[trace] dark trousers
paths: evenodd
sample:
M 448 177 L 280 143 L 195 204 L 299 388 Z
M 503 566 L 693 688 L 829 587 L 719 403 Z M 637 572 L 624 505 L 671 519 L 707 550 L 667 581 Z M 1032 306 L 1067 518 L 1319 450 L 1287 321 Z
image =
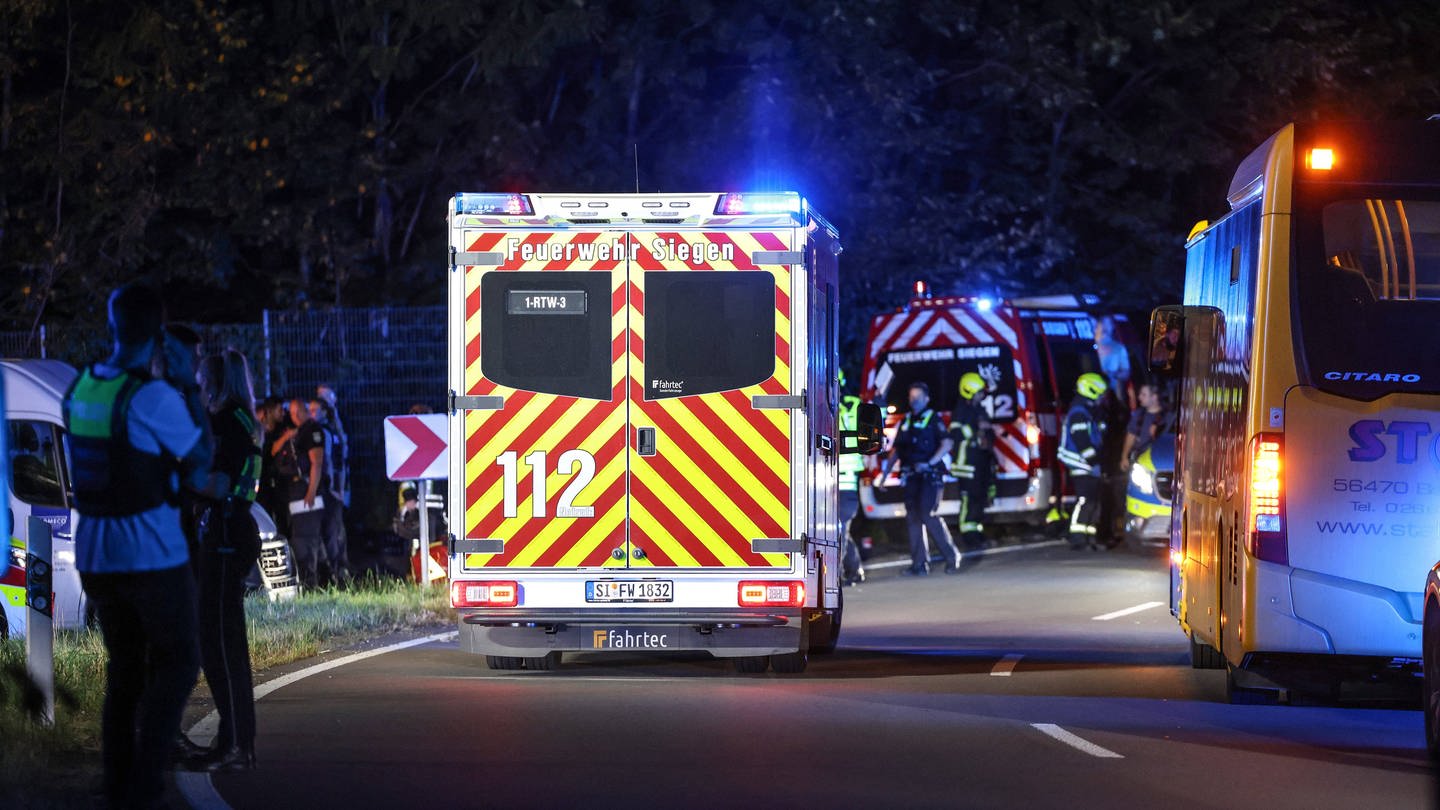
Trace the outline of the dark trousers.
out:
M 946 561 L 947 566 L 958 565 L 960 556 L 943 521 L 935 513 L 941 493 L 942 484 L 939 477 L 911 474 L 905 478 L 905 496 L 906 518 L 913 569 L 919 570 L 928 568 L 929 554 L 927 543 L 927 534 Z
M 102 724 L 102 755 L 106 795 L 113 805 L 144 805 L 158 801 L 163 791 L 162 775 L 168 765 L 188 697 L 195 684 L 199 666 L 194 580 L 189 564 L 156 571 L 81 575 L 83 586 L 97 612 L 108 657 Z
M 851 524 L 859 509 L 859 496 L 856 490 L 840 489 L 838 499 L 838 516 L 840 524 L 841 562 L 841 577 L 846 582 L 860 581 L 864 576 L 863 563 L 858 546 L 851 535 Z
M 215 743 L 220 750 L 237 747 L 245 751 L 253 751 L 255 732 L 253 684 L 244 611 L 245 579 L 258 558 L 259 546 L 258 530 L 247 509 L 235 505 L 229 518 L 208 520 L 200 557 L 199 604 L 200 641 L 203 670 L 219 716 L 219 725 Z
M 1070 527 L 1070 542 L 1073 547 L 1083 547 L 1096 542 L 1097 525 L 1101 509 L 1102 483 L 1101 479 L 1092 475 L 1075 476 L 1071 479 L 1077 498 L 1076 504 L 1072 513 Z
M 291 532 L 290 541 L 299 581 L 303 588 L 315 588 L 318 583 L 319 562 L 324 554 L 324 509 L 317 509 L 291 515 Z
M 348 580 L 351 574 L 349 569 L 347 539 L 344 523 L 344 507 L 340 497 L 328 493 L 325 497 L 324 517 L 322 531 L 329 578 L 332 584 Z

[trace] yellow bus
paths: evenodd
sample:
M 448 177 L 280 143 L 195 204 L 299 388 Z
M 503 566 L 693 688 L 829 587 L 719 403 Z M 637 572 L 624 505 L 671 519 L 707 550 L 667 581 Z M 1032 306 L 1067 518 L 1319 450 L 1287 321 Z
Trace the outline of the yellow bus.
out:
M 1183 305 L 1159 307 L 1151 317 L 1151 369 L 1178 381 L 1179 439 L 1171 538 L 1171 608 L 1190 639 L 1193 666 L 1225 669 L 1232 703 L 1346 698 L 1354 684 L 1393 675 L 1412 680 L 1419 673 L 1423 589 L 1426 575 L 1440 557 L 1440 120 L 1410 123 L 1295 123 L 1274 134 L 1241 163 L 1229 187 L 1230 211 L 1214 223 L 1199 222 L 1188 239 Z

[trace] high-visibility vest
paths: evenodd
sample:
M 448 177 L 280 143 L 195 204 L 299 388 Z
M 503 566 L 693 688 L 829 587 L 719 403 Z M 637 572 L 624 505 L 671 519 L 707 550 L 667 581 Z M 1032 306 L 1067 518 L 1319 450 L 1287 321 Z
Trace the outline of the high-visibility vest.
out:
M 858 489 L 858 476 L 864 465 L 861 455 L 853 452 L 847 453 L 841 452 L 837 463 L 839 480 L 838 486 L 840 490 L 854 491 Z M 842 432 L 855 432 L 858 428 L 858 407 L 860 400 L 858 396 L 848 395 L 843 397 L 839 411 L 839 427 Z M 846 447 L 842 440 L 842 448 Z
M 138 451 L 128 439 L 128 415 L 131 401 L 147 379 L 128 370 L 111 379 L 98 378 L 88 366 L 80 375 L 65 398 L 64 408 L 70 443 L 71 472 L 76 510 L 82 515 L 101 517 L 122 517 L 141 513 L 157 507 L 173 498 L 172 478 L 176 465 L 162 456 Z

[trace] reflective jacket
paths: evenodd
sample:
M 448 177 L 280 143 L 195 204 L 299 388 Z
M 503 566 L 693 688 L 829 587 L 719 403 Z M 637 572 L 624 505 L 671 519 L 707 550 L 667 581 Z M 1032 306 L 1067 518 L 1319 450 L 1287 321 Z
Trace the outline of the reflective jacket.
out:
M 128 417 L 131 401 L 148 378 L 127 370 L 112 379 L 100 379 L 87 367 L 80 374 L 64 401 L 65 418 L 70 440 L 71 473 L 77 513 L 96 517 L 122 517 L 142 513 L 173 500 L 172 476 L 175 470 L 174 463 L 160 456 L 139 451 L 129 442 Z
M 953 442 L 951 473 L 957 478 L 972 479 L 978 476 L 988 478 L 989 467 L 992 463 L 992 436 L 988 415 L 974 400 L 961 400 L 951 413 L 950 436 Z
M 862 456 L 857 452 L 842 453 L 838 457 L 838 488 L 843 491 L 854 491 L 858 489 L 858 476 L 864 465 Z M 860 400 L 858 396 L 848 395 L 842 398 L 838 419 L 840 432 L 855 432 L 858 428 L 858 407 Z M 843 438 L 841 444 L 842 449 L 848 446 Z

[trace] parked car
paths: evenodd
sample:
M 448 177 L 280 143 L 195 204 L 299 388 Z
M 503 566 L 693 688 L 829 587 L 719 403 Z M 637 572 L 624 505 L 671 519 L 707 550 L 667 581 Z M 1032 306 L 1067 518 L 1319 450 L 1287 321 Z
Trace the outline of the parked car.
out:
M 1131 549 L 1138 550 L 1149 547 L 1161 548 L 1169 546 L 1175 459 L 1175 434 L 1162 432 L 1137 458 L 1131 468 L 1126 497 L 1125 541 Z

